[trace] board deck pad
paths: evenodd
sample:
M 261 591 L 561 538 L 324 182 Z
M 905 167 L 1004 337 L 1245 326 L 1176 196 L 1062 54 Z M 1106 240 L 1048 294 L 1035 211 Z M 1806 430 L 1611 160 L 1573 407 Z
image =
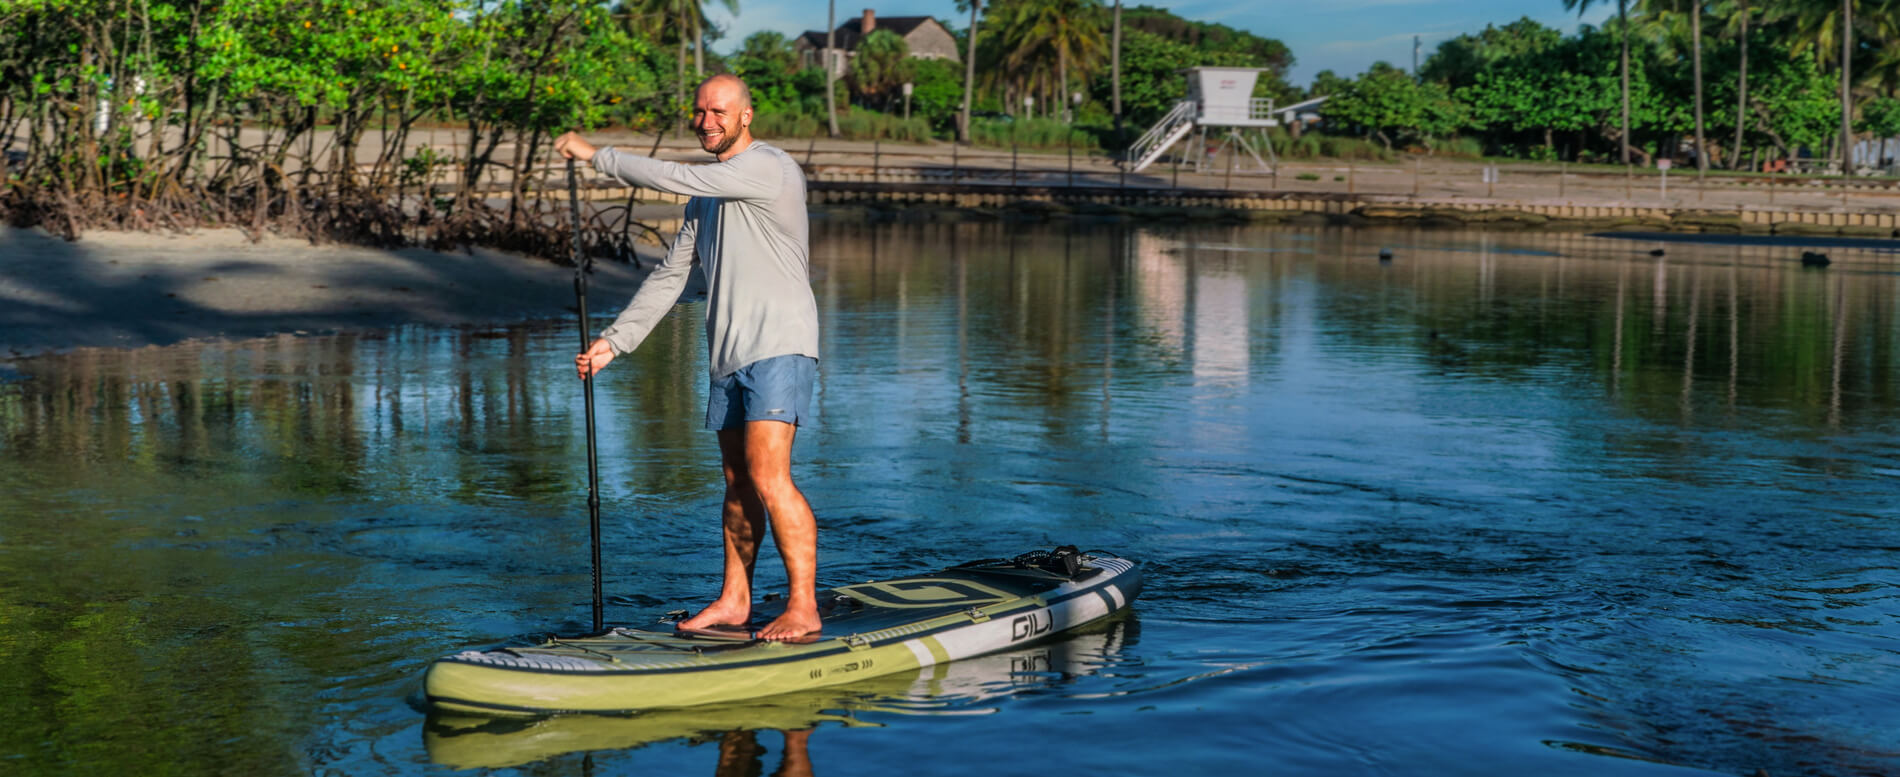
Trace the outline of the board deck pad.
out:
M 440 709 L 498 715 L 532 715 L 572 711 L 620 713 L 742 699 L 810 689 L 1023 645 L 1116 613 L 1130 604 L 1141 588 L 1138 564 L 1114 555 L 1081 554 L 1065 547 L 1054 554 L 1035 552 L 1011 559 L 975 562 L 935 572 L 837 587 L 819 595 L 823 632 L 804 642 L 770 642 L 752 638 L 757 628 L 783 612 L 783 601 L 762 603 L 746 627 L 685 631 L 668 628 L 613 628 L 602 634 L 551 639 L 539 645 L 463 652 L 437 660 L 430 669 L 424 694 Z
M 869 582 L 827 590 L 818 596 L 824 635 L 883 630 L 976 607 L 1046 593 L 1067 580 L 1039 570 L 1029 572 L 975 568 Z M 695 632 L 678 632 L 681 636 L 715 639 L 747 639 L 784 612 L 785 601 L 776 599 L 757 605 L 745 628 L 718 628 Z

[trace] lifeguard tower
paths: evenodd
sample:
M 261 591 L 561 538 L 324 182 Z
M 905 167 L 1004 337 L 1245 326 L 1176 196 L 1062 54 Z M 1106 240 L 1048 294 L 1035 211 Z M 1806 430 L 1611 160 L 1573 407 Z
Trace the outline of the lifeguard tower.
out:
M 1208 128 L 1226 131 L 1214 153 L 1245 153 L 1254 162 L 1255 169 L 1235 167 L 1236 172 L 1269 172 L 1269 166 L 1240 130 L 1278 126 L 1272 99 L 1252 97 L 1261 68 L 1225 67 L 1195 67 L 1182 70 L 1188 77 L 1189 95 L 1131 146 L 1127 158 L 1133 162 L 1132 171 L 1138 172 L 1150 165 L 1183 139 L 1196 134 L 1198 149 L 1207 149 Z M 1210 155 L 1196 153 L 1193 158 L 1197 172 Z M 1268 157 L 1273 157 L 1272 145 L 1266 145 Z

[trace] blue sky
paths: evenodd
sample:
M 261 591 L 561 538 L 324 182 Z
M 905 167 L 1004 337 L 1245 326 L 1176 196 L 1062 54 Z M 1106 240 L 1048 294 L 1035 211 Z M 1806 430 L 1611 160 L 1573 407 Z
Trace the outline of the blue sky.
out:
M 1525 15 L 1569 33 L 1577 27 L 1578 15 L 1563 10 L 1562 0 L 1144 0 L 1124 0 L 1124 7 L 1143 4 L 1167 8 L 1188 19 L 1220 23 L 1286 42 L 1298 60 L 1290 78 L 1303 87 L 1321 70 L 1330 69 L 1347 76 L 1357 75 L 1379 59 L 1410 69 L 1413 35 L 1422 37 L 1422 58 L 1429 55 L 1440 41 L 1493 24 L 1505 24 Z M 766 29 L 792 36 L 804 31 L 824 29 L 827 5 L 817 0 L 739 0 L 740 13 L 736 19 L 714 2 L 712 17 L 729 32 L 716 49 L 729 52 L 750 33 Z M 925 15 L 966 20 L 968 14 L 958 14 L 954 0 L 840 0 L 836 7 L 840 22 L 872 8 L 881 16 Z M 1614 2 L 1596 3 L 1585 20 L 1597 24 L 1613 12 Z

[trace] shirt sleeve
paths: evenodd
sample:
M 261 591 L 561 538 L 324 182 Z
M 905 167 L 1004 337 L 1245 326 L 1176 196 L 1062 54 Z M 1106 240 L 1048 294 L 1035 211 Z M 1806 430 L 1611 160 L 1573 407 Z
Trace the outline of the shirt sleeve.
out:
M 660 263 L 639 286 L 628 305 L 620 312 L 612 324 L 602 331 L 601 338 L 606 340 L 616 355 L 623 355 L 634 350 L 677 302 L 694 265 L 697 220 L 689 219 L 684 222 L 669 251 Z
M 689 165 L 628 153 L 610 147 L 600 149 L 592 159 L 596 170 L 629 184 L 692 197 L 749 200 L 767 200 L 777 195 L 783 186 L 783 173 L 767 154 L 742 153 L 723 162 Z

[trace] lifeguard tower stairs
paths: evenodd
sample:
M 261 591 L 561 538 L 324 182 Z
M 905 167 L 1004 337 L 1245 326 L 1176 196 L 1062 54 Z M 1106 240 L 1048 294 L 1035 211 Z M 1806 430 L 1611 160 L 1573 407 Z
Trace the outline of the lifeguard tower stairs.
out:
M 1213 154 L 1197 153 L 1191 157 L 1197 171 L 1207 162 L 1223 153 L 1246 154 L 1253 162 L 1252 168 L 1234 167 L 1235 172 L 1269 172 L 1271 168 L 1240 130 L 1277 126 L 1272 99 L 1252 97 L 1260 68 L 1220 67 L 1196 67 L 1183 70 L 1188 76 L 1189 95 L 1131 146 L 1126 159 L 1132 162 L 1131 172 L 1140 172 L 1189 135 L 1197 136 L 1196 150 L 1207 150 L 1208 129 L 1226 130 Z M 1271 144 L 1263 144 L 1269 158 L 1274 157 Z

